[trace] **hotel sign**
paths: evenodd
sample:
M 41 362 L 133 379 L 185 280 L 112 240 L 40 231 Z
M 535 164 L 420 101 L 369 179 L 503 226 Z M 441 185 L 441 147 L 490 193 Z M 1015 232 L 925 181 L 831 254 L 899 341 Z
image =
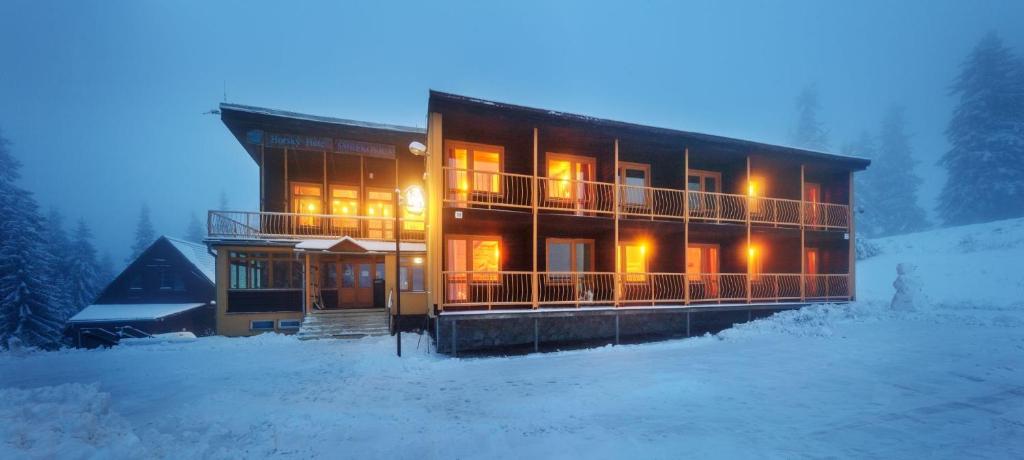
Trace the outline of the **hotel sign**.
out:
M 268 147 L 320 151 L 325 151 L 343 154 L 382 158 L 395 158 L 397 148 L 393 145 L 329 137 L 274 133 L 268 133 L 258 130 L 253 130 L 246 133 L 247 141 L 254 144 L 261 144 Z

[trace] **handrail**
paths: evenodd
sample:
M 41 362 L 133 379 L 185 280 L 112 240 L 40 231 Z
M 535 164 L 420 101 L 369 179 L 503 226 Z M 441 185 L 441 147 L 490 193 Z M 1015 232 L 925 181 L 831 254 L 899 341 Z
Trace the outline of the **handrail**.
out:
M 443 271 L 442 276 L 443 294 L 441 307 L 475 308 L 492 309 L 496 307 L 530 307 L 532 300 L 531 286 L 537 286 L 540 307 L 561 307 L 608 306 L 623 307 L 664 304 L 741 303 L 763 303 L 812 300 L 850 300 L 849 274 L 748 273 L 671 273 L 559 272 L 499 271 Z M 801 282 L 806 294 L 802 297 Z M 616 300 L 616 286 L 620 295 Z
M 357 216 L 325 214 L 291 213 L 284 212 L 224 211 L 213 210 L 208 212 L 208 233 L 210 237 L 221 237 L 245 239 L 272 238 L 338 238 L 344 236 L 366 239 L 394 241 L 395 216 Z M 425 231 L 421 220 L 415 219 L 400 218 L 400 235 L 403 241 L 420 242 L 425 241 Z M 420 228 L 407 228 L 406 222 L 417 223 Z

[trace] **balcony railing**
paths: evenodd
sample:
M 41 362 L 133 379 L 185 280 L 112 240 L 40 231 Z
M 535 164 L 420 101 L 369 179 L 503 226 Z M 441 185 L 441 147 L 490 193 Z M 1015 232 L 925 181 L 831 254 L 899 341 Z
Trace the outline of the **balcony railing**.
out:
M 339 238 L 345 236 L 356 238 L 393 241 L 395 220 L 391 217 L 345 216 L 336 215 L 268 212 L 219 211 L 208 212 L 208 235 L 212 238 L 251 239 L 277 238 L 284 239 L 307 238 Z M 400 235 L 403 241 L 425 241 L 425 232 L 422 220 L 410 220 L 400 219 L 401 228 Z
M 748 216 L 752 223 L 760 225 L 798 227 L 801 223 L 801 204 L 803 208 L 804 224 L 814 229 L 828 230 L 847 229 L 850 223 L 849 206 L 839 204 L 802 202 L 798 200 L 763 197 L 751 197 L 744 195 L 628 185 L 619 185 L 618 210 L 621 216 L 684 220 L 715 223 L 746 223 Z M 445 167 L 445 205 L 451 207 L 512 208 L 528 209 L 533 207 L 533 186 L 536 179 L 538 201 L 536 208 L 547 211 L 564 211 L 579 215 L 609 215 L 615 213 L 615 184 L 602 182 L 549 178 L 499 172 L 476 171 Z
M 560 272 L 505 272 L 446 271 L 442 273 L 442 283 L 445 289 L 442 306 L 464 309 L 529 308 L 533 306 L 532 286 L 537 286 L 537 303 L 539 308 L 603 306 L 624 307 L 651 305 L 675 305 L 721 303 L 764 303 L 811 300 L 850 300 L 849 274 L 812 275 L 790 274 L 703 273 L 699 274 L 664 273 Z

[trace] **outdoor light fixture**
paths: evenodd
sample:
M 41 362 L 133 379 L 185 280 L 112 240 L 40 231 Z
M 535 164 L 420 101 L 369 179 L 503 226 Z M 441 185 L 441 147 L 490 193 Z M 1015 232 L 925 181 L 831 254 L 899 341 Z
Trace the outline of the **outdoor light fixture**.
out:
M 423 264 L 424 260 L 422 257 L 414 257 L 413 259 L 413 263 L 417 265 L 419 265 Z
M 428 154 L 426 146 L 422 142 L 414 141 L 409 144 L 409 150 L 413 155 L 418 156 L 425 156 Z
M 753 180 L 750 180 L 748 184 L 748 195 L 752 197 L 757 196 L 758 192 L 758 186 L 757 181 Z
M 406 211 L 411 214 L 420 215 L 425 211 L 426 203 L 425 195 L 422 187 L 418 185 L 412 185 L 407 187 L 403 193 L 403 199 L 405 203 Z

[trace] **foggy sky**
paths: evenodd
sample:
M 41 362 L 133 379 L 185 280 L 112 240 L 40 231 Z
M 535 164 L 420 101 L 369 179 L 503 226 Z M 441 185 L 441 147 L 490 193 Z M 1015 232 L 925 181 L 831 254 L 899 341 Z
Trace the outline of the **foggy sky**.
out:
M 215 115 L 203 115 L 222 101 L 226 85 L 227 101 L 339 117 L 424 127 L 428 88 L 606 118 L 786 144 L 794 121 L 794 97 L 803 86 L 816 83 L 833 152 L 865 130 L 875 132 L 888 105 L 904 104 L 924 187 L 921 203 L 933 217 L 934 199 L 945 178 L 934 162 L 948 147 L 943 134 L 954 103 L 947 90 L 963 59 L 985 32 L 995 29 L 1020 54 L 1024 49 L 1024 1 L 821 2 L 616 2 L 597 6 L 592 2 L 518 2 L 497 6 L 465 2 L 354 3 L 314 2 L 133 2 L 97 1 L 37 2 L 16 0 L 0 3 L 0 126 L 24 165 L 22 184 L 34 192 L 44 209 L 56 205 L 71 223 L 84 216 L 96 234 L 98 248 L 110 251 L 118 263 L 127 255 L 141 203 L 150 204 L 158 234 L 183 235 L 192 211 L 205 223 L 206 210 L 217 207 L 221 190 L 226 191 L 233 210 L 258 209 L 257 167 Z

